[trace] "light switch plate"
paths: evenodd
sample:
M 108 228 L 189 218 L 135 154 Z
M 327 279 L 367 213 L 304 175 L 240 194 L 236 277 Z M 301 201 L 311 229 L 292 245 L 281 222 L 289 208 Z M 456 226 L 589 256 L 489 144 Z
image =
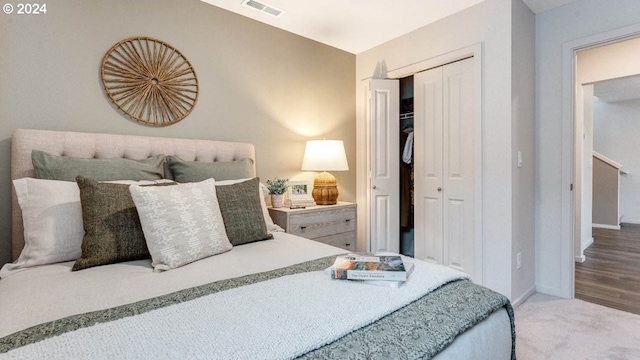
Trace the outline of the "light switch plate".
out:
M 517 167 L 520 168 L 522 167 L 523 162 L 522 153 L 521 151 L 517 151 Z

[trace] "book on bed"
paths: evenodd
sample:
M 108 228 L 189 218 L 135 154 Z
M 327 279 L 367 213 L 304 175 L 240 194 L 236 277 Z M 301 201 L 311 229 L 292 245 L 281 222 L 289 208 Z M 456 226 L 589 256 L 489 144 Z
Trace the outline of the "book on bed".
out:
M 383 280 L 350 280 L 352 281 L 371 285 L 387 287 L 394 288 L 398 288 L 404 284 L 405 284 L 405 281 Z M 409 262 L 406 261 L 404 262 L 407 279 L 413 270 L 414 266 L 413 262 Z
M 369 256 L 367 255 L 347 254 L 349 255 L 338 256 L 331 267 L 331 279 L 350 280 L 391 281 L 406 281 L 408 275 L 403 261 L 401 256 L 395 255 Z

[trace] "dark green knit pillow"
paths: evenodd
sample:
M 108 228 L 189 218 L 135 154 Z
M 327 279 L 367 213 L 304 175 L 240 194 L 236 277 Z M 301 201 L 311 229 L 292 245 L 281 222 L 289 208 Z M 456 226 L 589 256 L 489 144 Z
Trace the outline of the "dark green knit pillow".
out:
M 80 190 L 80 196 L 85 234 L 82 241 L 82 255 L 75 263 L 72 269 L 74 271 L 96 266 L 120 262 L 149 258 L 150 256 L 140 223 L 137 211 L 129 190 L 129 184 L 101 183 L 82 176 L 77 176 L 76 181 Z M 154 185 L 171 185 L 176 183 L 171 182 Z
M 268 233 L 260 201 L 260 194 L 259 189 L 260 181 L 258 177 L 253 179 L 238 183 L 227 185 L 219 185 L 216 181 L 216 192 L 227 235 L 232 245 L 236 246 L 262 240 L 272 239 L 273 235 Z

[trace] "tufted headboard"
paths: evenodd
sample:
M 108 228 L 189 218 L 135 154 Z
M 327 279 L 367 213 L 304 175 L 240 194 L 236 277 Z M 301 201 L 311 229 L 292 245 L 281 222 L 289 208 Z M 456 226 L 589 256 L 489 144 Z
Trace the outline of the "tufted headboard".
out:
M 11 173 L 11 180 L 26 177 L 35 177 L 35 171 L 32 164 L 31 157 L 32 150 L 41 150 L 55 155 L 85 158 L 114 158 L 143 159 L 159 154 L 176 156 L 188 161 L 214 162 L 219 161 L 230 161 L 248 158 L 254 159 L 254 176 L 255 174 L 255 149 L 252 144 L 231 142 L 123 135 L 20 129 L 16 129 L 12 136 Z M 12 190 L 12 259 L 15 260 L 21 253 L 24 243 L 22 215 L 17 200 L 15 190 Z M 165 164 L 165 177 L 170 178 L 170 174 Z

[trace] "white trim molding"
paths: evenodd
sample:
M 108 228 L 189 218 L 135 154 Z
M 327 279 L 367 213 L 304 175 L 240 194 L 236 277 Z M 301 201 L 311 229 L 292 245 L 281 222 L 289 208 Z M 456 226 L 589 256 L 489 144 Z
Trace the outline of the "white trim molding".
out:
M 576 255 L 575 258 L 575 262 L 580 263 L 584 263 L 582 262 L 586 261 L 586 256 L 584 255 L 584 251 L 590 246 L 594 243 L 594 239 L 592 236 L 586 243 L 582 245 L 579 255 Z
M 514 308 L 516 308 L 526 301 L 526 300 L 536 292 L 536 288 L 535 285 L 530 288 L 520 297 L 512 302 L 513 309 Z
M 620 230 L 620 225 L 616 225 L 600 224 L 593 223 L 592 226 L 592 227 L 599 228 L 616 230 Z M 593 238 L 591 241 L 593 242 Z

